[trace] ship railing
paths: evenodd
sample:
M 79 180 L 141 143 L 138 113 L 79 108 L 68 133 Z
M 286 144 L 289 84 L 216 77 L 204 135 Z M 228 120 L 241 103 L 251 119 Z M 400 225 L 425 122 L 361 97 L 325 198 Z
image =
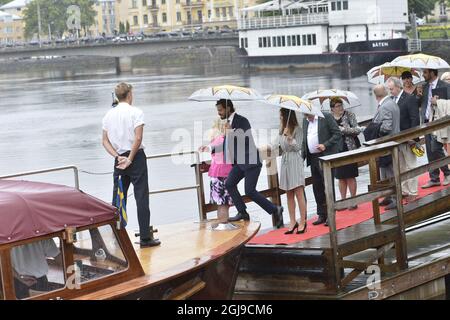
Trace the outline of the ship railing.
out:
M 243 30 L 248 29 L 256 29 L 269 28 L 291 26 L 311 25 L 324 24 L 329 24 L 329 18 L 328 14 L 298 14 L 300 15 L 274 16 L 264 17 L 244 18 L 238 20 L 238 28 Z
M 422 43 L 421 39 L 409 39 L 408 42 L 408 52 L 413 53 L 417 52 L 421 52 L 422 50 Z
M 415 224 L 449 211 L 449 191 L 446 189 L 405 207 L 402 201 L 402 182 L 418 176 L 430 171 L 450 164 L 450 155 L 432 162 L 407 171 L 400 171 L 400 151 L 410 141 L 450 126 L 450 115 L 439 120 L 427 123 L 420 126 L 403 131 L 395 135 L 385 137 L 364 143 L 366 147 L 319 158 L 323 168 L 329 230 L 329 238 L 334 268 L 333 272 L 337 291 L 341 289 L 348 284 L 377 260 L 380 271 L 385 272 L 402 270 L 408 267 L 408 259 L 406 235 L 406 226 Z M 369 162 L 370 185 L 367 192 L 351 198 L 335 201 L 333 169 L 347 165 L 362 162 Z M 337 231 L 336 226 L 336 211 L 342 209 L 368 202 L 372 202 L 373 223 L 369 220 L 358 225 Z M 380 181 L 379 170 L 377 159 L 387 155 L 392 155 L 393 175 L 389 180 Z M 380 216 L 378 198 L 392 196 L 396 199 L 397 208 Z M 369 249 L 376 249 L 376 253 L 366 261 L 354 261 L 344 258 Z M 386 254 L 390 249 L 395 249 L 396 255 L 396 263 L 386 264 L 384 260 Z M 349 273 L 343 274 L 344 268 L 354 269 Z
M 16 178 L 24 176 L 28 176 L 42 174 L 55 172 L 66 171 L 68 170 L 73 171 L 74 179 L 74 186 L 78 191 L 79 189 L 79 169 L 74 165 L 71 165 L 67 166 L 59 167 L 43 169 L 18 173 L 8 175 L 0 176 L 0 179 L 7 179 Z

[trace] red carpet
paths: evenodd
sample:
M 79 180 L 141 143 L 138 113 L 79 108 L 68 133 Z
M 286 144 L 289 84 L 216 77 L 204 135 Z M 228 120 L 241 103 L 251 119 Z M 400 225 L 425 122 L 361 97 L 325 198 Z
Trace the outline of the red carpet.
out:
M 254 245 L 285 245 L 299 242 L 329 233 L 329 227 L 325 227 L 324 225 L 315 226 L 311 223 L 317 220 L 317 215 L 314 218 L 308 221 L 307 232 L 303 234 L 284 235 L 284 232 L 288 230 L 287 228 L 272 230 L 264 234 L 255 237 L 247 244 Z M 337 230 L 343 229 L 348 227 L 365 221 L 371 219 L 373 215 L 372 210 L 372 203 L 364 203 L 359 205 L 357 210 L 351 211 L 348 210 L 344 211 L 336 212 L 336 218 Z M 427 189 L 423 189 L 420 187 L 428 182 L 429 178 L 428 174 L 425 174 L 419 177 L 419 198 L 440 190 L 447 187 L 442 186 L 438 186 Z M 380 206 L 380 212 L 384 214 L 384 208 Z M 441 182 L 443 181 L 442 172 L 441 174 Z M 309 201 L 314 201 L 314 199 L 309 199 Z

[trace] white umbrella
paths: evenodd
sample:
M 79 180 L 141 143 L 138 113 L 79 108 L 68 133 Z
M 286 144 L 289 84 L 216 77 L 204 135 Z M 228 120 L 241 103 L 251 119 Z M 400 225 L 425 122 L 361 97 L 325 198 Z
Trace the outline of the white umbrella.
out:
M 422 71 L 407 67 L 392 66 L 392 64 L 388 62 L 384 64 L 373 68 L 367 72 L 368 82 L 372 84 L 384 84 L 389 78 L 393 77 L 400 78 L 403 72 L 408 71 L 412 74 L 413 78 L 413 83 L 416 84 L 424 80 L 422 76 Z
M 434 56 L 424 54 L 420 53 L 421 54 L 416 54 L 401 56 L 398 57 L 391 62 L 391 66 L 407 67 L 417 69 L 449 69 L 450 65 L 446 61 L 441 58 Z
M 198 90 L 192 94 L 189 98 L 189 100 L 198 101 L 215 101 L 223 99 L 234 101 L 247 101 L 264 100 L 264 97 L 257 91 L 253 89 L 249 88 L 241 87 L 230 85 L 223 85 L 219 86 L 211 87 Z
M 343 99 L 351 108 L 361 106 L 361 103 L 358 97 L 354 93 L 347 91 L 336 89 L 326 89 L 324 90 L 318 90 L 310 92 L 304 95 L 302 99 L 320 103 L 321 107 L 328 106 L 329 108 L 329 99 L 337 97 Z M 324 103 L 326 100 L 328 104 L 324 105 Z
M 296 96 L 290 95 L 280 95 L 274 94 L 276 95 L 270 95 L 266 96 L 264 102 L 273 106 L 287 109 L 301 113 L 308 114 L 316 115 L 323 118 L 324 116 L 320 109 L 316 106 L 313 105 L 310 101 L 302 99 Z

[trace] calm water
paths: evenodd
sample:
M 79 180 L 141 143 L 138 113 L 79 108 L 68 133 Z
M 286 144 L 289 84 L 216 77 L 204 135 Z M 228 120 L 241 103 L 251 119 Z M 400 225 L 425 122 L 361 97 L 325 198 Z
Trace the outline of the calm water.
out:
M 0 150 L 0 175 L 74 164 L 81 169 L 97 175 L 80 173 L 81 187 L 84 191 L 109 202 L 111 197 L 112 181 L 111 174 L 100 174 L 112 171 L 112 159 L 101 146 L 101 120 L 110 107 L 112 90 L 119 81 L 131 82 L 135 88 L 135 105 L 144 111 L 146 118 L 144 138 L 147 155 L 171 152 L 180 147 L 179 137 L 191 135 L 182 149 L 195 149 L 202 143 L 201 132 L 209 128 L 215 116 L 214 103 L 200 103 L 187 101 L 187 97 L 198 88 L 226 83 L 256 88 L 264 94 L 277 93 L 300 95 L 321 88 L 338 88 L 352 91 L 360 97 L 362 106 L 352 110 L 360 117 L 374 114 L 376 104 L 365 76 L 351 76 L 330 70 L 283 71 L 248 74 L 231 65 L 220 70 L 214 69 L 209 70 L 189 68 L 148 70 L 140 74 L 120 76 L 101 70 L 90 75 L 77 75 L 66 78 L 57 73 L 0 74 L 0 89 L 2 96 L 0 103 Z M 157 225 L 198 218 L 195 191 L 185 191 L 176 194 L 151 196 L 152 224 Z M 150 161 L 150 190 L 195 185 L 193 170 L 186 164 L 177 165 L 170 159 Z M 249 119 L 253 127 L 260 131 L 278 128 L 278 110 L 271 107 L 256 103 L 238 103 L 237 111 Z M 26 179 L 74 185 L 71 172 L 56 175 L 49 174 L 30 177 Z M 249 210 L 254 219 L 260 219 L 265 227 L 270 225 L 269 216 L 250 205 Z M 130 227 L 136 227 L 134 199 L 129 204 Z M 307 187 L 309 214 L 314 214 L 314 204 L 311 188 Z M 266 178 L 262 174 L 259 189 L 267 187 Z M 264 134 L 257 138 L 260 144 L 267 140 Z M 361 179 L 360 184 L 365 186 L 365 181 Z M 205 176 L 205 187 L 209 185 Z

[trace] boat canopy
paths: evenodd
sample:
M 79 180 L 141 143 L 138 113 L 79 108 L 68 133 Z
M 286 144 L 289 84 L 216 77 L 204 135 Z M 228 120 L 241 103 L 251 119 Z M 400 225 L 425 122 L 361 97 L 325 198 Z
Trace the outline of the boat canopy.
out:
M 93 197 L 77 189 L 65 186 L 45 183 L 9 180 L 0 180 L 0 245 L 7 243 L 28 239 L 64 230 L 67 227 L 82 227 L 107 221 L 117 216 L 117 210 L 114 206 Z

